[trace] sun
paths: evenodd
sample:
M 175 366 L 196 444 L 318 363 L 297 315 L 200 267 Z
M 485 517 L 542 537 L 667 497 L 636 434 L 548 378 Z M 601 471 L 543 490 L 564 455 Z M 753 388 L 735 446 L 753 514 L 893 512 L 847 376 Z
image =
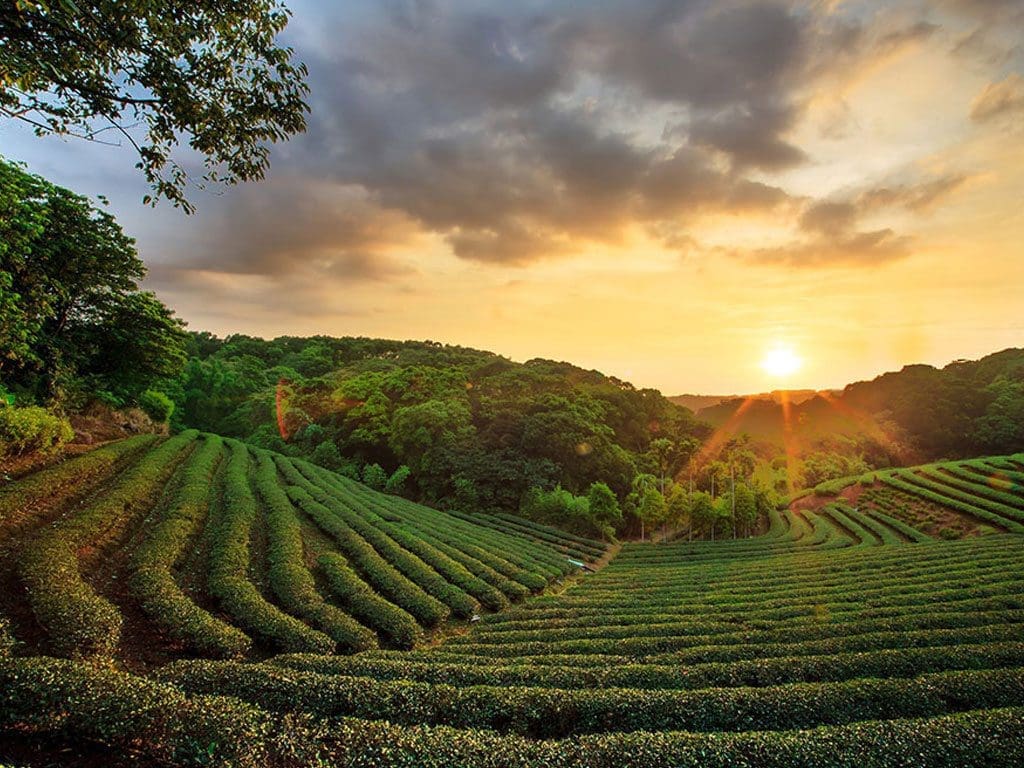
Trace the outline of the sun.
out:
M 774 377 L 783 377 L 791 375 L 800 370 L 803 364 L 803 360 L 789 345 L 777 344 L 767 350 L 761 362 L 761 366 L 765 372 Z

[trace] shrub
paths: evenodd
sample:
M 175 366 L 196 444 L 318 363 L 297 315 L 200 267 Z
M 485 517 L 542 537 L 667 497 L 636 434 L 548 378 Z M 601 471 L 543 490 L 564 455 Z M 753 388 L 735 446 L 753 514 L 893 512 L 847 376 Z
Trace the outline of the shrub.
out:
M 331 470 L 338 470 L 342 465 L 342 456 L 336 444 L 329 440 L 323 440 L 316 446 L 311 455 L 310 460 L 314 463 Z
M 319 566 L 331 590 L 339 601 L 356 617 L 388 638 L 401 648 L 410 648 L 422 639 L 423 633 L 413 616 L 404 610 L 381 597 L 349 567 L 343 556 L 336 553 L 329 553 L 319 556 Z
M 403 548 L 391 537 L 355 511 L 351 506 L 345 505 L 302 473 L 300 468 L 290 479 L 294 479 L 317 501 L 327 507 L 400 572 L 430 595 L 450 607 L 456 615 L 467 619 L 479 610 L 479 603 L 460 588 L 450 583 L 418 556 Z M 303 463 L 300 467 L 313 475 L 311 466 Z
M 324 601 L 317 589 L 312 575 L 304 563 L 304 550 L 300 523 L 291 502 L 282 487 L 278 483 L 277 470 L 271 454 L 261 453 L 258 457 L 255 478 L 255 487 L 264 509 L 267 532 L 267 557 L 269 564 L 268 577 L 271 585 L 284 607 L 293 614 L 302 618 L 319 628 L 346 650 L 356 651 L 377 646 L 376 638 L 372 632 L 336 607 Z
M 362 475 L 362 482 L 372 489 L 380 491 L 385 488 L 388 479 L 387 472 L 378 464 L 374 463 L 363 466 Z
M 222 657 L 241 656 L 251 649 L 251 640 L 238 629 L 216 618 L 191 600 L 176 583 L 172 571 L 208 511 L 210 485 L 215 468 L 222 459 L 223 443 L 220 437 L 207 435 L 174 480 L 169 502 L 153 525 L 147 527 L 146 536 L 131 558 L 130 588 L 146 615 L 171 636 L 201 654 Z
M 67 420 L 41 407 L 35 406 L 20 407 L 8 406 L 5 401 L 0 407 L 0 457 L 7 455 L 17 456 L 36 451 L 46 454 L 54 453 L 64 444 L 74 437 L 73 429 Z
M 250 463 L 249 452 L 245 445 L 232 440 L 227 442 L 229 453 L 223 475 L 223 499 L 208 525 L 211 538 L 208 560 L 208 589 L 226 611 L 250 634 L 269 644 L 285 650 L 326 653 L 334 650 L 334 642 L 325 634 L 313 629 L 294 617 L 285 613 L 267 601 L 249 578 L 250 558 L 250 531 L 256 516 L 256 501 L 248 477 Z
M 364 577 L 376 590 L 413 616 L 424 626 L 434 626 L 449 617 L 450 609 L 403 575 L 371 546 L 329 509 L 310 496 L 304 489 L 297 486 L 289 486 L 287 490 L 290 499 L 298 506 L 326 533 L 332 536 L 340 549 L 362 572 Z M 277 463 L 284 469 L 291 466 L 279 458 Z
M 138 405 L 153 421 L 159 424 L 166 424 L 170 419 L 175 407 L 174 403 L 167 395 L 162 392 L 154 390 L 146 390 L 138 397 Z
M 558 738 L 587 733 L 684 730 L 699 732 L 748 730 L 752 722 L 769 731 L 906 716 L 936 716 L 974 708 L 1020 706 L 1024 673 L 1021 669 L 953 671 L 923 674 L 912 679 L 859 679 L 830 683 L 796 683 L 758 688 L 706 688 L 698 690 L 568 689 L 506 686 L 457 686 L 321 674 L 266 665 L 231 662 L 180 661 L 161 668 L 157 678 L 174 684 L 189 694 L 228 695 L 279 712 L 302 712 L 321 717 L 350 716 L 408 724 L 432 724 L 503 731 L 542 738 Z
M 405 465 L 400 465 L 388 479 L 384 489 L 386 493 L 393 495 L 402 495 L 407 481 L 411 473 L 409 467 Z

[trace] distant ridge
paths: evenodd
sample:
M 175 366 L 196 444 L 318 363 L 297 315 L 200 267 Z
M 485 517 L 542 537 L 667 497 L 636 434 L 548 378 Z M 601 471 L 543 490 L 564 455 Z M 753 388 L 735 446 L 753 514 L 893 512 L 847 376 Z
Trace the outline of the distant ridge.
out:
M 799 390 L 780 390 L 752 395 L 708 395 L 686 394 L 666 397 L 669 401 L 687 408 L 695 413 L 707 408 L 711 408 L 731 400 L 743 400 L 750 398 L 757 400 L 770 400 L 781 404 L 783 391 L 787 393 L 792 404 L 800 404 L 815 397 L 820 392 L 812 389 L 801 389 Z

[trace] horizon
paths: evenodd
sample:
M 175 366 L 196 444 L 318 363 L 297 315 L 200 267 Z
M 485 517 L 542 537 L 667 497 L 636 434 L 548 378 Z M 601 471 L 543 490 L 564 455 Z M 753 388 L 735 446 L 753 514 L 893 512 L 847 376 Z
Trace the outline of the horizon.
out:
M 78 193 L 106 196 L 151 271 L 145 282 L 194 329 L 268 336 L 314 334 L 438 338 L 520 359 L 559 358 L 665 392 L 768 391 L 779 388 L 831 389 L 918 362 L 934 365 L 1019 345 L 1024 329 L 1023 281 L 1024 200 L 1024 51 L 1014 33 L 1024 15 L 1012 2 L 912 4 L 787 2 L 665 5 L 493 4 L 334 5 L 300 0 L 283 38 L 310 67 L 309 131 L 273 147 L 267 180 L 219 190 L 190 190 L 199 211 L 190 218 L 162 201 L 154 210 L 141 204 L 147 183 L 133 167 L 131 148 L 35 136 L 16 120 L 0 124 L 3 155 Z M 770 348 L 787 347 L 803 367 L 774 377 L 761 364 Z M 179 156 L 186 169 L 201 169 L 196 156 Z
M 680 397 L 719 397 L 723 400 L 786 392 L 812 391 L 816 393 L 827 391 L 841 391 L 850 384 L 872 380 L 887 373 L 897 372 L 906 367 L 918 365 L 927 365 L 937 369 L 942 369 L 951 364 L 964 361 L 975 361 L 1004 351 L 1020 348 L 1015 346 L 989 350 L 973 357 L 960 357 L 932 362 L 918 360 L 906 362 L 831 386 L 805 386 L 797 384 L 789 386 L 775 386 L 760 390 L 726 392 L 687 391 L 668 389 L 635 381 L 617 372 L 565 357 L 554 357 L 538 354 L 522 357 L 511 356 L 497 350 L 466 343 L 430 338 L 366 337 L 395 342 L 439 343 L 445 346 L 466 348 L 498 355 L 521 365 L 532 359 L 540 359 L 571 364 L 585 370 L 595 370 L 602 374 L 630 384 L 639 389 L 655 389 L 667 398 Z M 190 331 L 200 332 L 207 331 L 222 339 L 236 333 L 247 335 L 267 341 L 286 336 L 305 338 L 324 336 L 339 338 L 360 336 L 360 334 L 282 334 L 270 335 L 248 334 L 240 332 L 217 333 L 208 329 L 198 329 L 189 327 Z

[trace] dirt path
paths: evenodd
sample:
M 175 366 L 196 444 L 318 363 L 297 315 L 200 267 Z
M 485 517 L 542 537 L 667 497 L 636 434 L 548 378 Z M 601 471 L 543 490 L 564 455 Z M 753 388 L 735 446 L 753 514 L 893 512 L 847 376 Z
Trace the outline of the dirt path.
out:
M 84 579 L 102 596 L 114 603 L 120 612 L 123 620 L 121 638 L 117 654 L 119 663 L 130 671 L 141 672 L 150 667 L 167 662 L 180 655 L 181 648 L 167 637 L 153 624 L 139 607 L 130 588 L 131 558 L 152 524 L 161 517 L 169 504 L 173 503 L 179 486 L 180 473 L 187 465 L 198 445 L 193 442 L 177 455 L 160 475 L 159 490 L 124 512 L 128 517 L 127 523 L 119 534 L 96 548 L 90 547 L 80 553 L 79 567 Z
M 624 545 L 621 541 L 617 541 L 612 546 L 608 548 L 603 556 L 598 560 L 590 564 L 590 567 L 596 572 L 604 568 L 618 555 Z

